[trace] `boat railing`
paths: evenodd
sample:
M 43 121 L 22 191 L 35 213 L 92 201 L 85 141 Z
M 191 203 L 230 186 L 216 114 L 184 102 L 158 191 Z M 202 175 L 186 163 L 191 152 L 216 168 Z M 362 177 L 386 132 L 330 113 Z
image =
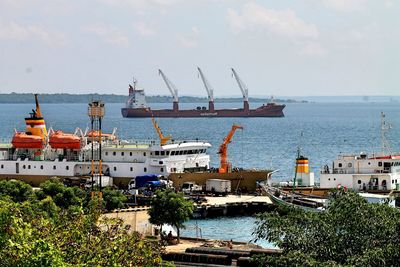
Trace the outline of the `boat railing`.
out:
M 333 170 L 326 169 L 324 168 L 320 169 L 320 173 L 323 174 L 349 174 L 366 173 L 364 174 L 373 173 L 390 173 L 392 172 L 391 167 L 386 167 L 382 168 L 366 168 L 360 169 L 357 171 L 356 171 L 352 169 L 334 168 Z
M 0 144 L 11 144 L 12 140 L 11 138 L 0 138 Z
M 161 145 L 159 140 L 155 140 L 143 139 L 145 140 L 137 139 L 124 139 L 126 140 L 121 140 L 114 142 L 107 143 L 108 146 L 119 145 L 144 145 L 155 146 L 159 146 Z M 196 142 L 197 143 L 207 143 L 209 142 L 205 140 L 196 139 L 192 140 L 172 140 L 166 145 L 171 144 L 179 144 Z

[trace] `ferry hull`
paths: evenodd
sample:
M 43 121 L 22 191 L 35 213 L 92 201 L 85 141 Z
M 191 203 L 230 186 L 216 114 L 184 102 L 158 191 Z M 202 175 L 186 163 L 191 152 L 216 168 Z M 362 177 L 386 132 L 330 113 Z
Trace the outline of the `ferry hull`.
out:
M 78 181 L 80 180 L 84 181 L 85 180 L 92 179 L 88 176 L 76 177 L 65 176 L 43 175 L 27 175 L 11 174 L 8 174 L 4 175 L 0 175 L 0 180 L 18 180 L 23 181 L 31 185 L 32 186 L 38 187 L 42 183 L 52 178 L 56 177 L 63 181 L 70 180 L 68 181 L 74 180 Z M 114 185 L 116 185 L 120 187 L 126 187 L 129 183 L 131 181 L 132 177 L 113 177 L 113 181 Z
M 121 111 L 123 117 L 130 118 L 157 117 L 284 117 L 283 109 L 285 108 L 285 105 L 272 104 L 268 104 L 260 107 L 256 109 L 236 109 L 196 110 L 175 110 L 171 109 L 157 110 L 153 110 L 149 108 L 122 108 Z

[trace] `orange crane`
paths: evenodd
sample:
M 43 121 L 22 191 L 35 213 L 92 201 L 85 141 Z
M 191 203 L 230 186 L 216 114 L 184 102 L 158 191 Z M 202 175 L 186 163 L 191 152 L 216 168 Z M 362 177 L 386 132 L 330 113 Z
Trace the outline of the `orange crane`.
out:
M 155 117 L 152 117 L 152 121 L 153 125 L 157 132 L 160 140 L 160 144 L 163 146 L 164 144 L 165 146 L 167 142 L 171 140 L 172 140 L 172 136 L 168 135 L 170 136 L 164 136 L 162 133 L 162 132 L 154 118 Z
M 218 154 L 220 154 L 220 167 L 218 172 L 221 173 L 227 173 L 230 168 L 230 163 L 228 162 L 228 158 L 227 151 L 228 145 L 231 141 L 232 138 L 234 134 L 237 129 L 242 129 L 243 131 L 243 127 L 235 124 L 233 124 L 231 129 L 227 136 L 225 137 L 223 142 L 220 146 L 219 149 Z

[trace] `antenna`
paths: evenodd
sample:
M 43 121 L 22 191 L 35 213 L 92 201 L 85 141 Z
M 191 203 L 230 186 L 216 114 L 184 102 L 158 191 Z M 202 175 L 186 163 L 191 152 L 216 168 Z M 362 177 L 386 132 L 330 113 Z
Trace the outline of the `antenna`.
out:
M 392 125 L 391 124 L 386 122 L 385 120 L 385 116 L 384 112 L 381 112 L 381 143 L 382 155 L 384 155 L 386 150 L 390 155 L 392 154 L 391 150 L 390 145 L 386 137 L 386 133 L 392 128 Z

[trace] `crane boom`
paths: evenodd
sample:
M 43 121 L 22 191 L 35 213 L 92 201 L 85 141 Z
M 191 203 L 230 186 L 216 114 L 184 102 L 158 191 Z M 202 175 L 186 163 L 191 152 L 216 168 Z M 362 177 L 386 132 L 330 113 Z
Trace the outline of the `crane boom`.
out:
M 197 67 L 198 71 L 203 83 L 208 95 L 209 101 L 214 101 L 213 91 L 214 91 L 207 79 L 205 77 L 202 71 L 199 67 Z
M 232 138 L 234 134 L 237 129 L 243 129 L 243 127 L 239 125 L 233 124 L 231 129 L 227 136 L 225 137 L 223 142 L 220 146 L 219 148 L 220 160 L 220 164 L 219 173 L 227 173 L 230 165 L 228 162 L 228 158 L 227 151 L 228 145 L 231 141 Z
M 248 89 L 247 87 L 240 78 L 236 72 L 233 68 L 231 68 L 233 75 L 236 80 L 241 91 L 243 96 L 243 100 L 246 101 L 248 101 Z
M 160 144 L 163 146 L 164 145 L 169 141 L 172 140 L 172 136 L 165 136 L 163 135 L 161 130 L 154 118 L 155 117 L 152 117 L 152 121 L 153 125 L 156 130 L 160 140 Z
M 171 93 L 172 94 L 173 100 L 174 102 L 178 102 L 178 91 L 171 81 L 170 81 L 162 71 L 163 70 L 159 69 L 159 73 L 162 77 L 167 87 Z

